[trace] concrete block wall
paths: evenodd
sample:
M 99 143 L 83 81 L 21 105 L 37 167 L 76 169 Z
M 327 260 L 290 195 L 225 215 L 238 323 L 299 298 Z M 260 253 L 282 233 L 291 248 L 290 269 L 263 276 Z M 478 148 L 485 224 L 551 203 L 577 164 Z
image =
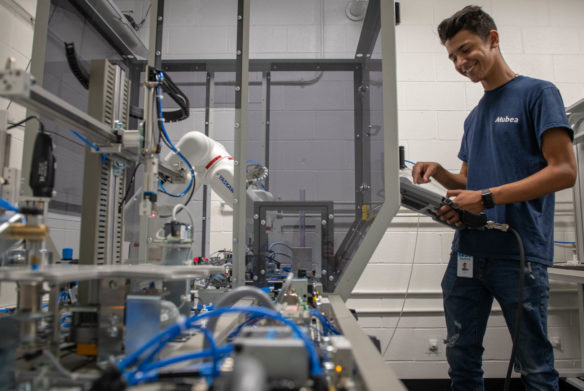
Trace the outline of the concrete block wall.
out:
M 387 231 L 348 302 L 359 313 L 361 326 L 370 334 L 380 339 L 384 356 L 401 378 L 445 378 L 447 374 L 443 340 L 446 334 L 443 317 L 440 283 L 447 262 L 453 232 L 428 220 L 401 211 Z M 482 96 L 482 87 L 471 83 L 455 72 L 434 30 L 441 20 L 467 4 L 463 1 L 406 0 L 401 2 L 402 24 L 397 27 L 397 65 L 400 144 L 405 145 L 408 160 L 437 160 L 450 170 L 457 171 L 461 164 L 457 157 L 464 118 Z M 580 65 L 583 60 L 584 30 L 574 15 L 582 15 L 584 3 L 565 0 L 511 1 L 489 0 L 476 2 L 493 15 L 499 26 L 503 54 L 513 69 L 518 73 L 546 79 L 557 83 L 567 106 L 584 97 L 583 69 Z M 296 2 L 293 10 L 287 2 L 253 1 L 252 5 L 251 58 L 284 58 L 353 57 L 360 27 L 344 17 L 344 2 L 324 1 L 324 18 L 320 14 L 318 1 Z M 579 365 L 579 337 L 577 331 L 577 301 L 573 286 L 554 282 L 550 304 L 549 331 L 556 347 L 557 367 L 568 368 Z M 169 46 L 165 55 L 170 58 L 233 58 L 233 20 L 222 16 L 208 18 L 203 24 L 213 24 L 205 46 L 197 46 L 198 52 L 189 53 L 192 47 L 183 47 L 174 53 Z M 487 377 L 500 377 L 504 375 L 510 351 L 510 338 L 499 309 L 495 304 L 485 339 L 485 368 Z M 224 249 L 231 240 L 231 211 L 214 198 L 211 219 L 211 248 Z M 557 194 L 556 241 L 574 241 L 571 190 Z M 282 118 L 294 116 L 288 127 L 298 126 L 298 130 L 287 137 L 292 138 L 315 127 L 314 114 L 307 110 L 296 113 L 282 113 Z M 183 9 L 173 11 L 184 27 L 169 30 L 169 40 L 178 45 L 180 34 L 202 26 L 186 27 L 192 20 Z M 221 12 L 234 13 L 234 8 L 211 7 L 203 1 L 187 6 L 217 15 Z M 573 250 L 567 246 L 556 248 L 556 262 L 563 262 L 573 258 Z M 317 188 L 316 182 L 308 177 L 305 182 L 308 189 Z M 228 112 L 223 112 L 228 128 L 233 118 Z M 228 33 L 213 34 L 221 23 Z M 278 185 L 278 177 L 272 176 L 271 185 Z M 294 33 L 301 29 L 305 35 Z M 340 110 L 334 114 L 347 115 Z M 437 350 L 429 350 L 436 343 Z M 324 28 L 318 26 L 324 20 Z
M 385 358 L 402 378 L 435 378 L 447 376 L 442 340 L 446 335 L 441 306 L 440 279 L 446 263 L 452 232 L 425 219 L 401 213 L 387 231 L 359 282 L 349 303 L 360 315 L 360 324 L 368 333 L 379 337 Z M 434 28 L 441 20 L 468 3 L 460 0 L 405 0 L 401 2 L 402 23 L 397 29 L 397 64 L 400 143 L 406 146 L 408 160 L 439 160 L 449 169 L 458 170 L 460 163 L 456 158 L 464 118 L 483 93 L 480 86 L 471 84 L 454 71 L 438 41 Z M 476 2 L 493 15 L 500 28 L 502 50 L 511 67 L 518 73 L 544 78 L 556 83 L 568 105 L 584 97 L 584 29 L 581 25 L 584 3 L 576 0 L 485 0 Z M 344 14 L 345 2 L 334 0 L 312 0 L 290 1 L 256 0 L 252 2 L 251 58 L 353 58 L 361 25 L 347 19 Z M 227 0 L 176 0 L 167 4 L 164 39 L 164 58 L 235 58 L 235 3 Z M 550 334 L 557 342 L 556 356 L 559 368 L 578 366 L 577 302 L 573 287 L 555 283 L 552 292 L 549 323 Z M 16 17 L 10 9 L 0 5 L 3 32 L 0 36 L 0 50 L 12 55 L 25 67 L 29 59 L 32 27 Z M 509 352 L 509 336 L 496 306 L 486 335 L 485 370 L 488 377 L 503 377 Z M 211 250 L 231 247 L 231 212 L 214 197 L 211 208 L 212 231 Z M 570 191 L 559 194 L 556 240 L 574 241 Z M 227 108 L 214 110 L 216 137 L 233 150 L 232 135 L 219 133 L 219 129 L 231 129 L 233 122 L 233 111 Z M 51 224 L 57 229 L 55 239 L 66 245 L 70 227 L 75 223 L 53 215 Z M 573 257 L 570 249 L 557 248 L 556 260 L 561 261 Z M 35 1 L 19 2 L 33 14 Z M 23 118 L 13 104 L 11 120 Z M 432 352 L 428 347 L 435 341 L 438 350 Z M 17 42 L 28 37 L 24 46 Z
M 394 219 L 354 291 L 349 304 L 359 310 L 361 327 L 380 339 L 385 358 L 402 378 L 447 378 L 443 339 L 446 333 L 442 310 L 440 281 L 448 260 L 452 232 L 425 222 L 423 218 L 405 216 Z M 402 24 L 397 27 L 397 65 L 400 144 L 405 145 L 407 160 L 437 160 L 450 170 L 458 171 L 461 163 L 456 157 L 462 135 L 464 118 L 482 96 L 482 87 L 471 83 L 455 71 L 437 37 L 436 26 L 443 19 L 469 3 L 465 1 L 406 0 L 401 2 Z M 508 1 L 492 0 L 472 2 L 484 7 L 494 18 L 499 28 L 503 55 L 516 73 L 551 80 L 559 87 L 567 106 L 584 97 L 583 68 L 578 66 L 584 59 L 582 34 L 584 30 L 574 15 L 582 15 L 584 3 L 575 1 Z M 558 368 L 570 368 L 579 365 L 577 303 L 573 286 L 552 282 L 549 323 L 549 334 L 555 344 L 556 364 Z M 485 369 L 487 377 L 500 377 L 504 375 L 510 351 L 510 338 L 499 309 L 495 304 L 485 339 Z M 557 194 L 555 239 L 559 241 L 575 240 L 571 189 Z M 564 262 L 574 257 L 573 249 L 568 246 L 556 246 L 555 262 Z M 437 341 L 437 351 L 430 350 L 432 341 Z

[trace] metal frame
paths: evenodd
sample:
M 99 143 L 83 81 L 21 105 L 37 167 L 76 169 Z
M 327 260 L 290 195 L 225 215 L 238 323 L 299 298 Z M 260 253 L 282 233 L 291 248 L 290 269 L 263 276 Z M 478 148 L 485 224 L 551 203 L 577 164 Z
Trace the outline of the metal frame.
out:
M 326 251 L 325 244 L 333 240 L 334 236 L 334 230 L 333 226 L 334 218 L 334 206 L 332 201 L 266 201 L 264 202 L 255 202 L 253 214 L 254 224 L 254 239 L 253 243 L 254 259 L 253 267 L 254 283 L 262 286 L 265 282 L 265 261 L 261 250 L 264 244 L 268 244 L 268 239 L 264 227 L 266 219 L 266 214 L 270 211 L 320 213 L 321 227 L 321 260 L 322 276 L 321 280 L 325 291 L 330 291 L 335 277 L 334 268 L 334 257 Z M 332 276 L 333 280 L 328 279 Z
M 374 46 L 376 28 L 363 30 L 356 57 L 363 51 L 367 52 L 364 58 L 348 60 L 259 60 L 249 61 L 249 23 L 250 5 L 248 0 L 239 0 L 237 25 L 238 37 L 236 59 L 199 62 L 185 61 L 166 61 L 161 63 L 163 69 L 170 71 L 186 70 L 213 71 L 236 71 L 235 95 L 236 99 L 236 120 L 234 125 L 235 139 L 235 185 L 233 233 L 234 267 L 234 286 L 243 285 L 245 262 L 245 218 L 246 212 L 243 201 L 245 197 L 245 177 L 244 166 L 240 162 L 246 161 L 247 149 L 247 111 L 248 75 L 250 71 L 258 72 L 316 70 L 352 70 L 361 74 L 356 74 L 356 80 L 367 81 L 366 69 L 378 69 L 379 61 L 372 60 L 367 56 Z M 392 218 L 399 208 L 399 198 L 397 182 L 398 162 L 393 158 L 397 153 L 397 106 L 395 64 L 395 21 L 394 4 L 373 0 L 369 5 L 367 20 L 373 19 L 375 6 L 379 5 L 382 40 L 383 72 L 384 129 L 385 179 L 385 202 L 341 278 L 335 292 L 347 299 Z M 355 120 L 359 122 L 358 134 L 362 134 L 367 121 L 362 112 L 360 117 Z M 364 96 L 360 102 L 356 102 L 356 110 L 360 112 L 368 97 Z M 356 146 L 356 152 L 362 156 L 366 156 L 365 145 Z M 269 144 L 269 121 L 266 121 L 267 139 Z M 153 18 L 153 22 L 157 25 L 163 21 Z M 359 178 L 359 188 L 363 183 L 363 178 Z M 157 1 L 153 6 L 159 7 Z M 269 88 L 265 96 L 269 96 Z M 362 165 L 364 159 L 360 159 Z
M 262 74 L 262 94 L 264 105 L 264 127 L 265 131 L 264 138 L 264 163 L 266 167 L 269 167 L 270 161 L 270 156 L 269 152 L 270 148 L 270 116 L 271 100 L 270 102 L 271 94 L 271 71 L 263 71 Z M 269 190 L 269 175 L 265 181 L 265 186 L 266 190 Z
M 393 1 L 382 1 L 380 11 L 382 50 L 383 105 L 384 109 L 383 115 L 384 141 L 384 179 L 385 201 L 352 258 L 351 262 L 347 266 L 336 287 L 334 293 L 340 296 L 343 300 L 347 300 L 386 230 L 391 220 L 397 212 L 400 206 L 399 183 L 398 140 L 397 113 L 397 94 L 395 24 L 395 6 Z M 375 1 L 370 1 L 369 6 L 370 8 Z
M 162 61 L 162 69 L 169 72 L 180 71 L 236 72 L 235 95 L 236 118 L 234 128 L 235 138 L 235 184 L 233 234 L 234 268 L 234 286 L 243 284 L 245 259 L 245 245 L 241 239 L 245 237 L 245 204 L 241 202 L 245 197 L 244 174 L 241 163 L 247 159 L 247 92 L 249 72 L 300 71 L 334 71 L 349 70 L 355 72 L 355 82 L 363 87 L 355 90 L 356 134 L 357 142 L 355 148 L 357 160 L 355 185 L 356 197 L 355 219 L 351 228 L 352 232 L 368 230 L 364 238 L 350 234 L 342 244 L 337 259 L 343 254 L 351 256 L 351 261 L 338 282 L 335 292 L 347 299 L 391 220 L 399 208 L 398 175 L 398 159 L 393 159 L 397 154 L 397 103 L 395 65 L 395 2 L 382 3 L 378 0 L 370 1 L 358 46 L 355 59 L 339 60 L 335 59 L 279 60 L 249 60 L 248 44 L 249 38 L 249 3 L 245 0 L 238 0 L 237 55 L 235 60 L 209 60 L 205 61 L 177 60 Z M 370 122 L 363 108 L 368 105 L 368 71 L 381 69 L 381 61 L 370 59 L 379 31 L 382 35 L 384 121 L 385 189 L 385 202 L 374 221 L 362 221 L 361 216 L 361 207 L 369 202 L 371 196 L 367 193 L 370 179 L 365 177 L 369 144 L 362 141 Z M 266 163 L 269 159 L 269 100 L 270 86 L 276 84 L 267 77 L 263 81 L 266 100 Z M 346 251 L 352 251 L 355 241 L 362 240 L 361 246 L 352 254 Z
M 580 389 L 584 389 L 584 383 L 574 378 L 581 377 L 584 373 L 584 270 L 578 270 L 562 269 L 561 268 L 549 268 L 549 278 L 565 281 L 577 283 L 578 301 L 578 326 L 580 345 L 580 368 L 572 370 L 559 369 L 560 376 L 571 378 L 566 380 L 571 384 Z M 584 98 L 566 109 L 569 121 L 574 131 L 574 149 L 579 175 L 584 171 Z M 584 195 L 584 180 L 578 175 L 573 189 L 575 226 L 576 234 L 576 246 L 577 254 L 580 264 L 584 263 L 584 211 L 583 207 Z
M 70 0 L 77 10 L 84 15 L 87 19 L 102 35 L 108 42 L 113 47 L 126 58 L 131 61 L 137 61 L 137 56 L 144 58 L 148 55 L 148 51 L 146 47 L 141 44 L 135 47 L 130 47 L 120 35 L 113 30 L 113 29 L 94 7 L 93 1 L 89 0 Z
M 214 126 L 214 117 L 211 108 L 214 107 L 215 96 L 214 73 L 210 72 L 207 72 L 206 79 L 206 90 L 205 113 L 205 135 L 210 136 L 210 131 Z M 204 258 L 206 256 L 207 248 L 209 239 L 207 233 L 210 228 L 207 224 L 208 217 L 207 212 L 210 208 L 210 195 L 208 186 L 204 184 L 203 189 L 202 212 L 202 223 L 201 246 L 201 254 Z
M 246 249 L 245 237 L 246 221 L 246 175 L 245 170 L 247 158 L 248 116 L 249 47 L 250 13 L 250 0 L 238 0 L 237 27 L 236 77 L 235 96 L 234 155 L 234 195 L 233 204 L 234 208 L 233 221 L 233 235 L 232 244 L 233 258 L 232 285 L 236 287 L 243 286 L 245 282 L 245 271 Z
M 407 390 L 390 367 L 383 358 L 372 343 L 370 338 L 366 335 L 358 324 L 354 316 L 347 308 L 342 297 L 337 295 L 329 295 L 328 300 L 335 319 L 344 336 L 351 342 L 353 356 L 360 376 L 367 390 L 401 390 L 405 391 Z

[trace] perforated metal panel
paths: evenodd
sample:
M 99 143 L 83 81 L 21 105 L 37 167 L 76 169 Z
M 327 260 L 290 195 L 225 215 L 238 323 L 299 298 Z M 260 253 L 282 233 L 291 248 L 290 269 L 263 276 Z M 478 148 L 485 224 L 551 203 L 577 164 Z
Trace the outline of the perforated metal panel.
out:
M 122 163 L 108 158 L 103 158 L 101 154 L 92 152 L 87 149 L 85 162 L 83 194 L 81 240 L 80 253 L 80 264 L 113 264 L 122 262 L 123 225 L 123 210 L 118 213 L 118 207 L 125 190 L 125 171 Z M 113 65 L 106 60 L 93 60 L 91 68 L 89 106 L 89 114 L 113 127 L 117 120 L 127 129 L 129 117 L 130 85 L 124 72 L 117 66 Z

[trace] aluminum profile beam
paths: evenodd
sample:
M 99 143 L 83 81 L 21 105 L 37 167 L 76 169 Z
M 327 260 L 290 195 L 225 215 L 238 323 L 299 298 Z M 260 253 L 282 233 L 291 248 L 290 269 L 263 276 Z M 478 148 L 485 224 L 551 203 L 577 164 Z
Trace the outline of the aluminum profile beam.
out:
M 383 67 L 382 68 L 383 91 L 384 157 L 384 179 L 385 201 L 359 247 L 344 271 L 335 289 L 334 293 L 344 300 L 349 298 L 357 282 L 382 238 L 392 219 L 400 208 L 401 203 L 399 189 L 398 129 L 397 120 L 397 90 L 396 57 L 395 20 L 395 6 L 393 1 L 382 1 L 380 11 Z
M 116 135 L 112 133 L 111 127 L 103 123 L 51 93 L 36 84 L 29 74 L 21 70 L 12 70 L 10 71 L 0 72 L 0 81 L 2 81 L 0 88 L 0 96 L 4 97 L 24 106 L 40 114 L 54 119 L 63 124 L 72 128 L 77 131 L 89 140 L 98 144 L 110 144 L 117 141 Z
M 248 118 L 249 45 L 250 23 L 250 0 L 238 0 L 237 25 L 236 79 L 235 94 L 234 154 L 234 188 L 233 241 L 232 245 L 233 253 L 233 259 L 232 282 L 234 287 L 243 286 L 245 282 L 246 243 L 245 239 L 246 225 L 246 184 L 245 163 L 247 160 Z
M 132 61 L 147 57 L 148 51 L 144 44 L 140 42 L 138 35 L 129 28 L 122 30 L 116 31 L 112 23 L 106 19 L 100 9 L 108 8 L 108 1 L 84 0 L 70 0 L 71 2 L 104 37 L 118 53 Z M 156 15 L 156 9 L 154 6 L 151 12 Z M 122 26 L 122 22 L 118 22 L 118 26 Z M 110 8 L 110 15 L 114 10 Z
M 381 29 L 380 10 L 380 0 L 370 0 L 367 9 L 363 23 L 359 41 L 357 47 L 355 57 L 358 58 L 368 58 L 373 52 L 377 38 Z
M 366 390 L 371 391 L 383 390 L 400 391 L 406 391 L 406 388 L 376 349 L 368 336 L 366 335 L 358 324 L 353 315 L 347 308 L 342 298 L 336 295 L 330 295 L 328 297 L 333 315 L 340 329 L 345 337 L 351 342 L 352 350 L 356 365 Z

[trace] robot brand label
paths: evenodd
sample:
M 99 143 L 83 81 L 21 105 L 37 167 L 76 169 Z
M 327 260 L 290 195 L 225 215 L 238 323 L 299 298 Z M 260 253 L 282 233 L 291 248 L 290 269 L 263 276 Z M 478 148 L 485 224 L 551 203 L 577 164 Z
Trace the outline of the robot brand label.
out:
M 228 189 L 231 193 L 234 193 L 234 189 L 233 188 L 227 180 L 221 175 L 219 175 L 219 179 Z

